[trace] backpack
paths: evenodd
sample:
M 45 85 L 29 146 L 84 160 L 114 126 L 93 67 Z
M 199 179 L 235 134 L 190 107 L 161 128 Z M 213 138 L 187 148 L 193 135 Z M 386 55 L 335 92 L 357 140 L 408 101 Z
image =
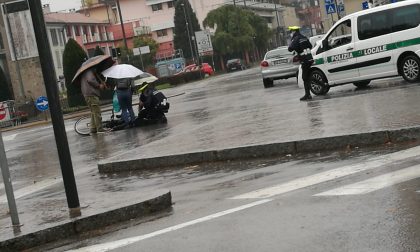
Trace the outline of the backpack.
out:
M 128 78 L 123 78 L 125 79 L 117 79 L 116 81 L 116 85 L 117 89 L 123 90 L 131 88 L 132 84 L 132 79 Z

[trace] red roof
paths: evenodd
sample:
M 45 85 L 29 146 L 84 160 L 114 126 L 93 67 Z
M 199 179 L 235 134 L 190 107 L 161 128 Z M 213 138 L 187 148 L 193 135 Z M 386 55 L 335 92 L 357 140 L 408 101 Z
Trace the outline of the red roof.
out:
M 67 24 L 69 23 L 78 24 L 107 24 L 108 22 L 98 20 L 84 15 L 85 14 L 77 13 L 64 13 L 57 12 L 53 13 L 46 13 L 44 14 L 44 18 L 46 23 L 63 23 Z

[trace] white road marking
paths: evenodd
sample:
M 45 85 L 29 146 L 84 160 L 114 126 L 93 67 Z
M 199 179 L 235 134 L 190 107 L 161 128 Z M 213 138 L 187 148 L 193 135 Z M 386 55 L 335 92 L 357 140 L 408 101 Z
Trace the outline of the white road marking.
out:
M 57 178 L 59 179 L 49 179 L 34 183 L 33 185 L 22 188 L 15 191 L 14 192 L 15 199 L 18 199 L 44 189 L 56 184 L 62 182 L 62 178 Z M 6 195 L 1 195 L 0 198 L 0 204 L 3 203 L 7 203 L 7 199 Z
M 3 141 L 7 142 L 5 141 L 11 141 L 15 139 L 18 134 L 14 134 L 6 136 L 3 137 Z
M 356 183 L 348 185 L 314 195 L 315 196 L 333 196 L 350 195 L 365 194 L 391 186 L 400 183 L 420 177 L 420 165 L 416 165 L 411 167 L 392 172 L 369 179 Z
M 333 180 L 342 177 L 368 170 L 374 169 L 396 161 L 418 156 L 420 150 L 420 146 L 413 148 L 381 156 L 358 164 L 350 165 L 334 169 L 309 176 L 297 179 L 281 184 L 266 188 L 261 189 L 247 193 L 233 197 L 232 199 L 257 199 L 270 198 L 274 196 L 300 189 L 317 184 Z
M 23 183 L 21 182 L 23 181 L 20 181 L 16 182 L 12 182 L 12 185 L 13 187 L 18 185 Z M 0 185 L 0 190 L 3 190 L 4 188 L 4 184 L 2 181 Z
M 265 199 L 237 207 L 220 212 L 210 215 L 194 220 L 173 226 L 160 230 L 147 234 L 128 238 L 96 245 L 95 245 L 68 251 L 87 252 L 103 252 L 112 250 L 127 246 L 140 241 L 161 235 L 167 233 L 191 226 L 200 223 L 208 221 L 230 214 L 270 202 L 273 199 Z

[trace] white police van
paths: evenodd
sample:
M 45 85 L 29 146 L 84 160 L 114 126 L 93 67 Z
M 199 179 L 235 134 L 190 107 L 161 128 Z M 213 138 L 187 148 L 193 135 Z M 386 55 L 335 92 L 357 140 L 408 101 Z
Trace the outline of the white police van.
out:
M 373 8 L 348 15 L 337 22 L 326 34 L 321 43 L 313 53 L 314 61 L 311 72 L 311 91 L 316 95 L 326 94 L 332 86 L 352 83 L 358 87 L 366 87 L 371 80 L 401 75 L 407 82 L 417 82 L 420 78 L 420 0 L 409 0 Z

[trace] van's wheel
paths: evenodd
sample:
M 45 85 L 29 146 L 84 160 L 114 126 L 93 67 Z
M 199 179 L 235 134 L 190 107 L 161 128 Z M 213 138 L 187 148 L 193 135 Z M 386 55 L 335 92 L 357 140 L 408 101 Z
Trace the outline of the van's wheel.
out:
M 363 88 L 367 87 L 370 83 L 372 81 L 368 80 L 366 81 L 361 81 L 355 82 L 352 84 L 359 88 Z
M 402 76 L 407 82 L 415 82 L 419 80 L 420 75 L 420 61 L 418 57 L 411 55 L 409 55 L 402 60 L 400 65 L 400 69 L 399 69 Z
M 330 88 L 327 83 L 327 79 L 326 78 L 322 72 L 318 70 L 313 70 L 310 75 L 310 80 L 311 86 L 310 88 L 312 93 L 316 95 L 323 95 L 327 94 Z
M 263 79 L 264 88 L 268 88 L 273 87 L 273 80 L 266 78 L 268 79 Z

